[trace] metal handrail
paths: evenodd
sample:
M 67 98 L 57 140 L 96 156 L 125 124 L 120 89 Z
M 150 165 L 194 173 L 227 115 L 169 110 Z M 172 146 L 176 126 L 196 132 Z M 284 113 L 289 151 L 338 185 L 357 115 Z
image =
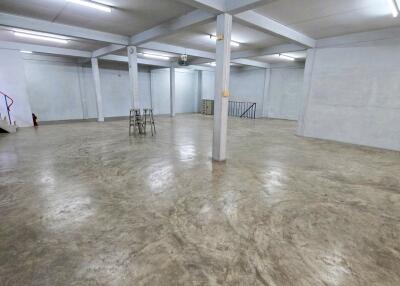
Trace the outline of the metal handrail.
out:
M 12 125 L 11 117 L 10 114 L 11 106 L 13 105 L 14 101 L 13 99 L 6 94 L 0 91 L 0 94 L 4 96 L 6 107 L 8 115 L 8 117 L 10 125 Z M 9 105 L 7 99 L 7 98 L 11 100 L 11 102 Z
M 256 107 L 256 103 L 253 103 L 252 105 L 241 114 L 240 118 L 243 118 L 251 109 L 252 113 L 251 111 L 251 117 L 254 118 L 255 118 L 255 109 L 252 108 L 255 107 Z
M 256 103 L 252 102 L 245 102 L 229 101 L 228 110 L 228 115 L 230 116 L 244 118 L 248 118 L 255 119 L 256 115 Z

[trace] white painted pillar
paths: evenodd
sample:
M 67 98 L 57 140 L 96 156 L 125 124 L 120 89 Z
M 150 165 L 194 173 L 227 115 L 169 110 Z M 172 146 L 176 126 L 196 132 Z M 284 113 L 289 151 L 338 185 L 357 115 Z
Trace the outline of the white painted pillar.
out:
M 175 115 L 175 98 L 176 93 L 175 74 L 175 69 L 174 67 L 170 67 L 170 113 L 171 117 L 174 117 Z
M 230 69 L 231 41 L 232 16 L 228 14 L 222 14 L 217 17 L 217 33 L 216 56 L 215 81 L 214 117 L 213 144 L 212 156 L 213 160 L 220 161 L 226 160 L 227 125 L 228 121 L 229 88 Z
M 129 67 L 130 86 L 131 98 L 131 108 L 140 108 L 139 84 L 138 71 L 137 50 L 138 49 L 134 46 L 130 46 L 127 48 Z
M 308 49 L 307 51 L 307 55 L 304 72 L 304 79 L 302 95 L 301 101 L 301 108 L 299 114 L 297 130 L 296 134 L 300 136 L 304 136 L 305 123 L 305 119 L 307 112 L 308 103 L 310 90 L 311 90 L 311 83 L 316 52 L 316 49 Z
M 104 121 L 103 108 L 102 96 L 101 91 L 100 76 L 98 64 L 98 59 L 96 58 L 92 58 L 91 60 L 92 70 L 95 87 L 96 98 L 97 108 L 97 113 L 99 123 Z
M 270 85 L 271 73 L 271 69 L 269 66 L 265 71 L 265 72 L 264 91 L 263 96 L 262 117 L 267 117 L 268 119 L 269 115 L 270 103 L 271 103 L 270 98 Z
M 197 96 L 195 108 L 195 111 L 199 113 L 201 112 L 202 96 L 202 71 L 200 70 L 198 71 L 197 72 Z

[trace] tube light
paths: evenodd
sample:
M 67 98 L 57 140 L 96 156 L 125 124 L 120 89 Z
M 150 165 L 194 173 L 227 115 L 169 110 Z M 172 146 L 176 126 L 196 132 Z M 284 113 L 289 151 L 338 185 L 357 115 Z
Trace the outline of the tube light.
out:
M 110 13 L 111 11 L 111 7 L 109 6 L 98 3 L 92 1 L 82 0 L 67 0 L 65 1 L 69 2 L 83 6 L 96 9 L 101 11 Z
M 161 55 L 152 54 L 146 53 L 141 53 L 144 57 L 149 58 L 157 59 L 162 60 L 170 60 L 170 57 L 165 56 Z
M 67 44 L 68 42 L 67 40 L 63 39 L 55 38 L 51 37 L 43 36 L 32 34 L 18 32 L 14 32 L 14 34 L 15 36 L 27 38 L 32 39 L 47 41 L 59 43 L 63 44 Z
M 32 54 L 33 52 L 32 51 L 22 50 L 19 52 L 27 54 Z
M 214 66 L 216 66 L 216 62 L 211 62 L 206 64 L 208 64 L 208 65 L 216 67 Z
M 233 41 L 230 42 L 230 43 L 232 47 L 239 47 L 240 45 L 240 43 Z M 210 35 L 210 39 L 217 41 L 217 36 L 213 35 Z
M 396 1 L 397 0 L 388 0 L 388 3 L 391 10 L 391 12 L 394 18 L 396 18 L 399 14 L 399 7 Z
M 277 54 L 276 56 L 283 59 L 291 61 L 295 61 L 295 58 L 285 55 L 281 54 Z

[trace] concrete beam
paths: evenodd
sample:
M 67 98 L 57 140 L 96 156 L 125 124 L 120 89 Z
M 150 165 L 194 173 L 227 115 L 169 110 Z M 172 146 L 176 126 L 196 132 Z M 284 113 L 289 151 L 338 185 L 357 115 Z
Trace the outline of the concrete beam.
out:
M 186 4 L 199 9 L 204 10 L 211 13 L 215 13 L 218 14 L 224 11 L 226 6 L 225 4 L 225 0 L 178 0 L 178 1 Z
M 234 59 L 236 60 L 231 60 L 232 63 L 234 63 L 249 66 L 261 68 L 265 68 L 263 69 L 269 68 L 269 64 L 267 63 L 262 62 L 253 60 L 245 59 Z
M 267 4 L 276 1 L 274 0 L 225 0 L 226 4 L 225 5 L 225 11 L 231 14 L 241 13 L 242 12 L 254 9 Z
M 171 62 L 165 61 L 161 61 L 157 60 L 149 59 L 138 58 L 138 64 L 145 65 L 163 67 L 167 68 L 171 67 Z M 99 59 L 103 60 L 121 62 L 128 63 L 128 57 L 124 56 L 111 55 L 107 55 L 107 56 L 100 57 Z
M 229 92 L 230 64 L 231 44 L 232 15 L 227 14 L 222 14 L 217 17 L 217 36 L 221 38 L 217 39 L 216 52 L 215 87 L 214 110 L 214 121 L 213 138 L 212 159 L 218 161 L 226 161 L 227 130 L 228 116 Z
M 110 33 L 102 32 L 95 30 L 83 28 L 40 20 L 32 18 L 25 17 L 12 15 L 10 14 L 0 13 L 0 25 L 42 32 L 49 33 L 71 37 L 93 40 L 116 44 L 128 45 L 129 41 L 129 37 L 124 36 Z
M 268 55 L 283 53 L 293 52 L 306 50 L 307 49 L 303 46 L 295 44 L 282 44 L 284 45 L 279 45 L 261 49 L 248 50 L 244 51 L 233 52 L 231 58 L 234 59 L 238 59 L 251 58 Z
M 244 24 L 262 31 L 291 41 L 306 47 L 315 47 L 317 42 L 313 39 L 286 26 L 275 21 L 269 18 L 259 14 L 253 11 L 248 11 L 235 15 L 235 18 Z
M 69 49 L 53 47 L 39 45 L 31 44 L 20 43 L 18 42 L 0 41 L 0 48 L 2 49 L 19 50 L 23 50 L 35 52 L 40 53 L 51 54 L 65 56 L 67 56 L 89 58 L 91 57 L 91 52 Z
M 212 21 L 215 19 L 215 15 L 211 13 L 200 10 L 196 10 L 187 14 L 154 27 L 142 32 L 132 36 L 130 40 L 130 44 L 136 46 L 140 45 L 158 38 L 176 33 L 183 29 L 191 27 L 195 25 L 207 23 Z
M 103 48 L 96 50 L 92 52 L 92 57 L 99 57 L 104 56 L 123 49 L 127 47 L 125 45 L 121 45 L 113 44 L 108 46 L 107 46 Z
M 242 59 L 231 59 L 231 63 L 235 63 L 237 64 L 255 67 L 262 68 L 268 68 L 269 66 L 269 64 L 254 60 Z M 209 63 L 214 62 L 214 60 L 208 59 L 197 59 L 192 61 L 188 64 L 193 65 L 201 65 Z
M 139 46 L 141 48 L 147 49 L 172 53 L 179 54 L 186 54 L 190 56 L 199 57 L 204 58 L 215 59 L 215 53 L 203 51 L 195 49 L 188 49 L 184 47 L 167 44 L 155 42 L 148 42 L 150 43 L 146 43 Z
M 267 4 L 276 0 L 178 0 L 178 1 L 199 9 L 212 13 L 219 14 L 224 13 L 234 14 L 242 12 L 256 8 Z

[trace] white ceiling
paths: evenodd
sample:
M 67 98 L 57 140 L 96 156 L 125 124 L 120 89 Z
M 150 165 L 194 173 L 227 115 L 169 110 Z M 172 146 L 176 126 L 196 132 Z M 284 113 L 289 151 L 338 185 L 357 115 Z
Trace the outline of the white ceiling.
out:
M 114 7 L 112 13 L 106 13 L 69 3 L 64 0 L 0 0 L 0 12 L 25 16 L 70 25 L 129 36 L 194 10 L 192 7 L 173 0 L 95 0 Z M 257 9 L 255 11 L 316 39 L 400 25 L 400 17 L 396 19 L 392 17 L 386 0 L 278 0 Z M 196 26 L 182 32 L 156 40 L 164 43 L 212 52 L 215 50 L 215 42 L 209 39 L 209 34 L 215 34 L 215 22 L 207 24 Z M 232 33 L 232 39 L 242 44 L 237 48 L 232 48 L 232 52 L 237 51 L 269 47 L 288 42 L 282 39 L 234 22 Z M 23 42 L 91 51 L 106 46 L 106 43 L 76 39 L 72 39 L 68 45 L 59 45 L 31 40 Z M 0 28 L 0 40 L 21 42 L 22 40 L 15 37 L 7 28 Z M 277 59 L 273 57 L 261 57 L 256 60 L 274 63 Z
M 164 22 L 193 10 L 193 8 L 175 1 L 169 0 L 97 0 L 97 2 L 106 4 L 114 7 L 111 13 L 106 13 L 67 2 L 66 0 L 0 0 L 0 11 L 7 13 L 36 18 L 53 22 L 93 29 L 101 31 L 130 36 L 143 30 Z
M 157 41 L 179 46 L 183 46 L 187 48 L 199 49 L 212 52 L 215 51 L 215 40 L 210 39 L 209 35 L 216 35 L 216 22 L 206 24 L 194 27 L 188 30 L 159 39 Z M 285 40 L 264 33 L 234 22 L 232 30 L 232 40 L 236 42 L 240 43 L 240 47 L 232 47 L 232 51 L 239 51 L 267 47 L 285 43 Z
M 269 63 L 271 64 L 276 63 L 280 63 L 285 62 L 289 63 L 292 62 L 281 58 L 276 55 L 267 55 L 269 56 L 264 56 L 252 58 L 252 59 L 257 61 Z M 300 62 L 304 62 L 306 58 L 307 54 L 307 52 L 305 51 L 300 51 L 296 52 L 284 53 L 284 55 L 294 58 L 296 61 Z
M 394 19 L 391 15 L 387 0 L 278 0 L 255 10 L 265 16 L 270 17 L 285 25 L 316 39 L 353 33 L 379 29 L 387 27 L 396 26 L 400 25 L 400 18 Z
M 68 44 L 64 44 L 49 42 L 45 42 L 41 40 L 29 39 L 29 40 L 15 36 L 13 28 L 7 27 L 0 27 L 0 41 L 6 41 L 42 45 L 53 47 L 65 48 L 86 51 L 94 51 L 109 44 L 101 42 L 95 41 L 66 37 L 68 40 Z

